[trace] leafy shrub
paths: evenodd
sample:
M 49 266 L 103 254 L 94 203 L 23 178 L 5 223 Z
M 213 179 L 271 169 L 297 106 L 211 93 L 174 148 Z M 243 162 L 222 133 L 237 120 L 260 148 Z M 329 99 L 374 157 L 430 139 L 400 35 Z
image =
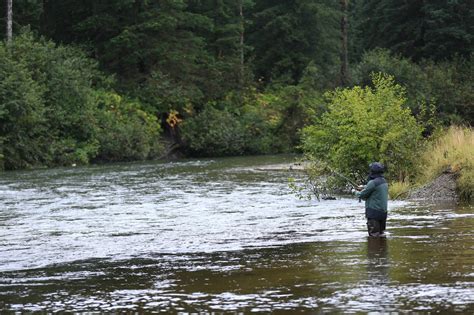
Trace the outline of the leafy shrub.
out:
M 199 89 L 195 85 L 191 84 L 188 85 L 181 82 L 176 82 L 169 76 L 159 71 L 153 71 L 145 81 L 140 84 L 140 88 L 134 93 L 147 107 L 158 112 L 167 112 L 171 109 L 176 109 L 180 111 L 189 104 L 195 103 L 201 101 L 204 97 Z
M 265 93 L 255 93 L 246 99 L 245 105 L 241 109 L 241 120 L 245 126 L 248 138 L 247 142 L 247 149 L 249 153 L 277 153 L 294 151 L 298 146 L 300 142 L 300 133 L 303 127 L 307 125 L 312 121 L 308 118 L 315 115 L 319 115 L 325 111 L 325 105 L 320 92 L 323 88 L 321 74 L 311 62 L 306 69 L 300 82 L 296 85 L 291 85 L 279 88 L 275 90 L 269 88 Z
M 314 112 L 314 104 L 307 104 L 315 101 L 309 97 L 311 94 L 304 90 L 299 86 L 289 86 L 277 92 L 258 93 L 254 92 L 246 95 L 242 106 L 238 106 L 231 100 L 225 100 L 219 103 L 210 104 L 199 114 L 186 119 L 181 127 L 181 133 L 183 140 L 191 155 L 204 156 L 216 156 L 250 154 L 265 154 L 287 152 L 291 151 L 299 141 L 299 133 L 302 127 L 308 123 L 308 112 Z
M 163 147 L 160 141 L 160 135 L 161 129 L 157 118 L 148 114 L 140 108 L 140 104 L 124 99 L 119 95 L 112 92 L 101 91 L 97 96 L 97 101 L 101 110 L 98 116 L 99 133 L 97 133 L 98 145 L 98 154 L 95 160 L 106 161 L 123 161 L 142 160 L 155 158 L 159 156 L 163 153 Z
M 429 94 L 436 100 L 439 118 L 443 121 L 445 125 L 466 123 L 470 124 L 474 124 L 474 89 L 472 88 L 474 84 L 474 54 L 468 59 L 459 58 L 435 64 L 431 61 L 427 61 L 422 64 L 423 71 L 426 73 L 426 81 L 430 89 Z
M 160 129 L 157 119 L 143 111 L 140 105 L 135 102 L 124 100 L 110 89 L 111 79 L 99 72 L 97 64 L 75 48 L 60 46 L 41 38 L 36 40 L 31 33 L 25 32 L 15 38 L 11 45 L 0 44 L 0 169 L 16 169 L 43 165 L 51 166 L 89 163 L 92 159 L 109 161 L 136 160 L 156 157 L 162 153 L 163 149 L 159 141 Z
M 48 147 L 43 143 L 46 131 L 45 108 L 42 98 L 43 90 L 39 84 L 33 80 L 31 73 L 24 64 L 13 59 L 9 50 L 5 45 L 0 45 L 0 170 L 4 168 L 13 169 L 29 167 L 43 163 L 48 161 Z
M 295 150 L 300 143 L 300 133 L 303 127 L 307 126 L 311 121 L 310 117 L 320 115 L 326 110 L 324 101 L 322 97 L 322 91 L 328 88 L 327 83 L 323 77 L 321 72 L 312 61 L 306 68 L 301 79 L 297 85 L 277 86 L 276 91 L 270 87 L 267 92 L 257 96 L 257 102 L 252 105 L 258 108 L 259 112 L 261 113 L 260 117 L 266 121 L 271 121 L 267 128 L 271 133 L 275 139 L 274 144 L 277 148 L 276 152 L 286 152 Z
M 81 51 L 70 47 L 56 46 L 53 42 L 42 39 L 35 39 L 31 33 L 26 32 L 19 35 L 9 46 L 1 45 L 2 88 L 3 105 L 9 107 L 4 117 L 11 122 L 5 121 L 2 125 L 11 127 L 2 131 L 5 168 L 10 169 L 28 167 L 36 165 L 64 165 L 74 163 L 86 163 L 97 153 L 96 128 L 96 118 L 98 110 L 93 98 L 94 87 L 92 83 L 105 82 L 106 78 L 98 72 L 96 63 L 87 58 Z
M 404 88 L 395 83 L 393 77 L 379 74 L 373 76 L 373 82 L 374 88 L 367 87 L 363 88 L 357 86 L 351 89 L 339 89 L 326 95 L 328 102 L 328 111 L 320 117 L 316 117 L 315 123 L 303 129 L 302 147 L 307 154 L 328 164 L 335 170 L 344 174 L 352 174 L 353 178 L 361 179 L 366 175 L 369 162 L 379 161 L 388 166 L 388 177 L 403 179 L 413 170 L 420 143 L 422 129 L 411 114 L 409 109 L 404 106 L 406 101 Z
M 204 110 L 195 116 L 188 119 L 182 124 L 181 128 L 182 138 L 190 154 L 197 156 L 216 156 L 239 155 L 245 153 L 245 129 L 241 122 L 237 119 L 236 115 L 225 109 L 218 109 L 209 104 Z
M 198 115 L 192 114 L 193 110 L 185 107 L 183 113 L 184 122 L 181 126 L 181 135 L 189 154 L 201 156 L 281 153 L 293 151 L 299 143 L 301 129 L 310 122 L 308 117 L 322 113 L 325 105 L 319 92 L 323 79 L 317 68 L 311 63 L 307 68 L 299 84 L 282 87 L 270 87 L 264 92 L 258 92 L 254 89 L 246 89 L 244 93 L 230 93 L 220 101 L 207 104 Z
M 242 107 L 240 119 L 245 129 L 245 152 L 252 154 L 263 154 L 276 153 L 289 150 L 290 145 L 287 136 L 284 138 L 280 136 L 279 132 L 284 118 L 283 113 L 279 106 L 281 102 L 281 98 L 275 94 L 271 93 L 263 93 L 261 94 L 255 94 L 251 100 L 247 100 L 245 105 Z
M 381 72 L 393 76 L 395 81 L 406 88 L 407 100 L 406 104 L 417 117 L 419 121 L 425 123 L 431 118 L 423 115 L 423 104 L 429 108 L 436 105 L 437 116 L 446 124 L 466 122 L 472 124 L 474 120 L 473 103 L 474 96 L 473 83 L 474 60 L 473 56 L 466 59 L 458 57 L 450 61 L 439 62 L 423 61 L 418 64 L 413 62 L 409 59 L 391 54 L 389 50 L 375 49 L 364 54 L 362 60 L 354 69 L 354 78 L 355 84 L 363 86 L 370 85 L 371 73 Z M 426 126 L 432 129 L 433 126 Z
M 413 113 L 418 113 L 418 106 L 423 101 L 430 101 L 430 90 L 426 75 L 423 71 L 421 67 L 410 60 L 404 57 L 392 55 L 389 50 L 381 49 L 375 49 L 364 54 L 360 63 L 355 67 L 354 76 L 355 84 L 362 86 L 370 86 L 372 83 L 372 73 L 383 73 L 392 76 L 397 83 L 405 87 L 407 99 L 405 105 L 411 108 Z

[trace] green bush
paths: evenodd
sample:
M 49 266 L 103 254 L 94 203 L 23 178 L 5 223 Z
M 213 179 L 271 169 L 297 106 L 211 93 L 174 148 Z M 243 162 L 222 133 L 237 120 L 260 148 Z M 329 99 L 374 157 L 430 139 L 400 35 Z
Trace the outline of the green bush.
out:
M 426 79 L 429 86 L 431 98 L 436 99 L 438 114 L 439 117 L 445 125 L 456 124 L 474 124 L 474 75 L 474 54 L 468 59 L 459 58 L 439 63 L 435 63 L 431 61 L 425 61 L 422 65 L 423 70 L 426 74 Z
M 371 74 L 381 72 L 393 76 L 397 82 L 406 88 L 407 105 L 417 117 L 419 121 L 425 123 L 427 128 L 433 128 L 427 121 L 430 117 L 423 116 L 425 110 L 421 104 L 429 108 L 436 106 L 437 117 L 447 125 L 451 123 L 474 123 L 474 106 L 473 101 L 474 97 L 473 82 L 474 61 L 472 57 L 465 59 L 459 57 L 452 60 L 436 63 L 432 61 L 423 61 L 418 64 L 413 62 L 409 59 L 393 55 L 388 50 L 376 49 L 364 54 L 362 60 L 354 69 L 354 83 L 362 86 L 371 85 Z
M 271 93 L 254 94 L 251 99 L 247 99 L 245 104 L 240 111 L 241 114 L 239 118 L 243 125 L 245 130 L 245 151 L 250 154 L 263 154 L 276 153 L 288 151 L 289 147 L 288 139 L 284 139 L 280 137 L 278 132 L 283 120 L 283 114 L 278 105 L 281 101 L 280 97 Z
M 307 105 L 308 99 L 304 91 L 298 86 L 290 86 L 277 92 L 258 93 L 254 92 L 246 95 L 242 106 L 237 106 L 228 100 L 215 104 L 208 104 L 203 111 L 197 115 L 185 119 L 181 127 L 181 134 L 185 145 L 188 149 L 188 153 L 195 156 L 217 156 L 251 154 L 266 154 L 288 152 L 292 150 L 299 141 L 299 132 L 307 121 L 307 109 L 314 107 Z
M 302 147 L 306 153 L 329 165 L 335 170 L 345 174 L 352 174 L 353 178 L 358 179 L 365 177 L 369 163 L 375 161 L 380 161 L 388 166 L 388 176 L 392 178 L 403 178 L 412 172 L 420 143 L 422 129 L 405 105 L 406 100 L 404 89 L 399 85 L 395 83 L 393 77 L 379 74 L 373 76 L 373 82 L 374 88 L 367 87 L 363 88 L 357 86 L 351 89 L 339 89 L 326 95 L 328 102 L 328 111 L 320 117 L 316 117 L 315 123 L 303 129 Z
M 182 138 L 190 154 L 196 156 L 221 156 L 240 155 L 245 152 L 245 129 L 242 123 L 237 119 L 236 115 L 225 109 L 218 109 L 209 104 L 204 110 L 195 116 L 188 119 L 182 124 L 181 129 Z
M 35 39 L 31 33 L 26 32 L 16 37 L 10 45 L 0 44 L 0 169 L 14 169 L 31 167 L 79 164 L 88 164 L 92 159 L 109 161 L 138 160 L 156 157 L 164 152 L 159 140 L 161 130 L 157 119 L 142 110 L 140 104 L 122 98 L 110 90 L 111 79 L 99 72 L 97 64 L 75 48 L 60 46 L 44 39 Z
M 375 49 L 364 54 L 360 63 L 355 67 L 354 74 L 354 80 L 356 85 L 365 86 L 369 86 L 372 84 L 371 73 L 384 73 L 393 77 L 397 83 L 405 87 L 407 99 L 405 103 L 411 109 L 414 114 L 418 114 L 420 110 L 418 106 L 424 101 L 430 103 L 431 97 L 429 83 L 426 75 L 421 67 L 410 60 L 399 56 L 392 55 L 389 50 L 379 49 Z
M 250 153 L 277 153 L 294 151 L 300 143 L 300 133 L 303 127 L 307 125 L 311 122 L 309 118 L 314 115 L 319 115 L 325 111 L 325 106 L 322 96 L 321 90 L 323 90 L 321 75 L 316 67 L 311 63 L 306 69 L 300 82 L 296 85 L 291 85 L 274 89 L 270 87 L 265 93 L 255 93 L 245 100 L 245 104 L 240 111 L 241 115 L 240 118 L 246 128 L 248 140 L 246 141 L 247 151 Z
M 160 141 L 160 135 L 161 129 L 156 117 L 148 114 L 140 108 L 139 104 L 122 98 L 121 96 L 112 92 L 107 92 L 103 91 L 97 94 L 97 101 L 101 109 L 102 109 L 98 116 L 99 126 L 99 132 L 97 133 L 98 145 L 98 154 L 95 160 L 106 161 L 126 161 L 150 159 L 158 157 L 163 153 L 163 147 Z
M 11 51 L 4 45 L 0 45 L 0 170 L 4 168 L 9 169 L 13 169 L 29 167 L 48 162 L 49 158 L 49 150 L 44 140 L 47 129 L 45 114 L 45 107 L 42 98 L 44 91 L 40 85 L 32 79 L 32 75 L 24 63 L 13 59 Z
M 29 167 L 40 165 L 66 165 L 74 163 L 86 163 L 97 154 L 97 125 L 96 118 L 98 110 L 93 98 L 94 84 L 106 82 L 106 77 L 98 72 L 96 63 L 87 58 L 81 51 L 70 47 L 56 46 L 53 42 L 42 39 L 35 39 L 31 33 L 25 32 L 16 37 L 10 45 L 2 44 L 0 49 L 1 53 L 2 82 L 1 87 L 2 103 L 6 110 L 3 116 L 2 127 L 4 167 L 10 169 Z
M 185 118 L 181 128 L 181 134 L 190 155 L 207 156 L 219 155 L 264 154 L 292 152 L 299 143 L 301 129 L 310 122 L 308 117 L 322 113 L 325 106 L 318 88 L 320 83 L 315 67 L 308 67 L 302 80 L 299 84 L 274 89 L 270 88 L 265 92 L 260 93 L 250 89 L 241 97 L 231 94 L 218 103 L 212 103 L 207 105 L 204 110 L 197 115 Z

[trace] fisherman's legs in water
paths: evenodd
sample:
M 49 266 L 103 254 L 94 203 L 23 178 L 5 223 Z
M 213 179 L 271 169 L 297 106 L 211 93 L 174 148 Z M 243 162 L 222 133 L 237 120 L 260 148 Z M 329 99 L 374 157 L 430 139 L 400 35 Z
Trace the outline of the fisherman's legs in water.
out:
M 368 232 L 369 236 L 379 237 L 384 235 L 384 232 L 386 228 L 386 220 L 379 220 L 371 219 L 367 219 L 367 224 Z

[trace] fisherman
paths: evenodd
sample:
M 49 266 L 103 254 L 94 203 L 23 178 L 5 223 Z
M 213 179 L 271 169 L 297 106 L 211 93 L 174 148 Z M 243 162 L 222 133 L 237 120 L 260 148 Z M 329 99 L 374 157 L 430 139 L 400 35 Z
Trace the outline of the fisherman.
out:
M 352 192 L 361 199 L 365 200 L 365 213 L 367 220 L 368 235 L 375 237 L 384 236 L 384 232 L 386 227 L 388 196 L 388 185 L 383 174 L 385 170 L 384 165 L 378 162 L 374 162 L 369 165 L 370 172 L 368 178 L 368 182 L 366 186 L 362 186 L 357 189 L 353 189 Z

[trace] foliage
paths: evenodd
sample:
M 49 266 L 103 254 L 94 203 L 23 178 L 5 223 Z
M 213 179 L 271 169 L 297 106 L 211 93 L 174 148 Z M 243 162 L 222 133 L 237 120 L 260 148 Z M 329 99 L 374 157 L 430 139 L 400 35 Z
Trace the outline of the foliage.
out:
M 397 82 L 406 88 L 407 96 L 407 105 L 420 122 L 424 124 L 428 133 L 434 129 L 436 124 L 432 119 L 436 117 L 441 121 L 448 125 L 452 122 L 461 122 L 474 123 L 473 105 L 474 93 L 472 87 L 474 80 L 472 76 L 474 64 L 473 58 L 454 58 L 449 62 L 435 62 L 427 60 L 417 64 L 406 58 L 394 55 L 387 50 L 375 49 L 364 54 L 361 61 L 355 69 L 354 74 L 355 83 L 362 86 L 369 85 L 372 72 L 381 72 L 393 76 Z
M 421 67 L 410 60 L 401 56 L 393 55 L 389 50 L 383 49 L 375 49 L 364 53 L 361 60 L 354 69 L 354 78 L 355 84 L 363 86 L 370 85 L 372 73 L 384 73 L 394 77 L 397 83 L 405 87 L 407 94 L 407 104 L 415 114 L 419 111 L 418 105 L 423 101 L 430 101 L 429 85 L 426 75 Z
M 4 45 L 0 45 L 0 169 L 7 168 L 7 169 L 24 168 L 43 163 L 48 161 L 48 148 L 44 142 L 44 135 L 47 130 L 46 122 L 44 117 L 46 109 L 42 100 L 42 96 L 44 92 L 41 86 L 33 80 L 31 72 L 24 63 L 13 59 L 10 50 Z
M 35 40 L 31 34 L 26 32 L 16 38 L 10 46 L 2 45 L 3 67 L 6 71 L 4 75 L 6 80 L 2 88 L 5 99 L 2 104 L 7 104 L 9 115 L 3 124 L 7 129 L 3 130 L 5 159 L 5 168 L 10 169 L 28 167 L 40 164 L 53 165 L 61 165 L 75 163 L 85 163 L 98 152 L 95 137 L 97 131 L 95 120 L 96 107 L 91 96 L 93 91 L 92 82 L 106 81 L 100 75 L 94 62 L 87 58 L 79 51 L 70 47 L 58 46 L 51 42 L 43 39 Z
M 148 114 L 140 108 L 138 103 L 128 100 L 113 92 L 99 91 L 97 94 L 97 102 L 101 110 L 98 118 L 100 131 L 97 136 L 99 146 L 99 150 L 95 160 L 106 161 L 127 161 L 151 159 L 159 157 L 163 151 L 163 146 L 160 141 L 160 135 L 161 129 L 156 117 Z
M 120 96 L 103 89 L 109 89 L 110 79 L 99 72 L 96 63 L 87 57 L 80 51 L 71 47 L 57 46 L 52 42 L 41 38 L 36 40 L 28 31 L 15 38 L 11 45 L 0 45 L 0 163 L 3 169 L 12 169 L 42 166 L 85 164 L 95 158 L 106 160 L 140 159 L 154 157 L 161 151 L 157 141 L 160 130 L 157 120 L 140 109 L 138 104 L 121 100 Z
M 413 169 L 419 146 L 422 128 L 418 124 L 408 109 L 403 107 L 406 101 L 404 89 L 393 81 L 393 77 L 379 74 L 373 76 L 374 88 L 367 87 L 363 88 L 357 86 L 351 89 L 337 90 L 326 95 L 328 102 L 328 111 L 316 119 L 314 124 L 304 128 L 302 146 L 305 152 L 331 166 L 334 170 L 343 174 L 350 174 L 355 179 L 361 179 L 367 172 L 367 168 L 370 162 L 379 161 L 388 166 L 388 176 L 392 178 L 397 177 L 403 180 Z
M 429 94 L 431 98 L 436 99 L 438 117 L 446 125 L 467 123 L 471 125 L 474 124 L 474 89 L 472 88 L 474 84 L 474 54 L 467 58 L 455 58 L 449 62 L 443 62 L 435 63 L 431 61 L 426 61 L 421 64 L 422 69 L 425 74 L 427 84 L 429 87 Z
M 300 145 L 300 131 L 328 110 L 327 106 L 342 90 L 327 95 L 329 102 L 325 104 L 324 93 L 338 87 L 341 47 L 341 9 L 339 1 L 227 0 L 174 0 L 146 1 L 142 0 L 64 1 L 14 0 L 14 41 L 10 48 L 0 47 L 0 164 L 9 169 L 49 165 L 64 165 L 101 160 L 113 161 L 152 158 L 159 155 L 160 148 L 158 137 L 166 137 L 192 155 L 258 154 L 292 151 Z M 402 107 L 409 108 L 423 129 L 423 136 L 429 136 L 439 123 L 473 123 L 473 30 L 474 8 L 469 0 L 437 1 L 350 0 L 349 37 L 354 85 L 361 86 L 359 94 L 369 95 L 367 85 L 375 96 L 377 88 L 371 82 L 372 72 L 387 74 L 406 89 Z M 413 153 L 398 146 L 394 149 L 375 148 L 382 152 Z M 355 151 L 363 157 L 355 163 L 365 163 L 370 155 Z M 21 26 L 28 26 L 33 31 L 22 34 Z M 401 158 L 392 156 L 405 165 L 410 156 Z M 50 39 L 33 39 L 33 33 Z
M 247 93 L 243 100 L 243 105 L 239 107 L 235 104 L 240 101 L 230 94 L 225 100 L 218 103 L 209 103 L 205 110 L 196 115 L 186 118 L 181 126 L 181 132 L 185 145 L 190 147 L 190 154 L 200 156 L 209 156 L 213 154 L 223 155 L 228 154 L 234 155 L 245 154 L 263 154 L 289 152 L 299 143 L 299 134 L 302 128 L 309 123 L 309 113 L 318 114 L 322 112 L 322 101 L 320 93 L 312 89 L 311 83 L 303 80 L 300 84 L 287 87 L 274 91 L 270 89 L 266 92 L 260 93 L 254 90 Z
M 276 153 L 284 151 L 288 151 L 290 147 L 289 143 L 279 136 L 277 130 L 281 124 L 283 118 L 282 113 L 275 105 L 280 99 L 277 95 L 270 93 L 256 93 L 246 100 L 245 105 L 240 109 L 240 114 L 237 118 L 241 121 L 245 131 L 245 152 L 251 154 L 263 154 Z
M 320 72 L 314 64 L 310 63 L 305 71 L 301 80 L 297 85 L 290 85 L 277 89 L 268 88 L 266 92 L 252 94 L 245 100 L 245 104 L 240 111 L 242 120 L 249 134 L 248 149 L 250 153 L 270 153 L 287 152 L 291 151 L 299 145 L 300 141 L 300 132 L 302 128 L 310 123 L 310 116 L 319 115 L 325 111 L 325 107 L 320 90 L 323 83 Z
M 458 188 L 461 198 L 467 201 L 473 200 L 474 196 L 474 132 L 472 128 L 466 128 L 455 126 L 451 126 L 448 130 L 434 140 L 428 148 L 424 151 L 421 164 L 423 172 L 418 179 L 419 184 L 426 183 L 434 179 L 445 171 L 450 171 L 459 174 L 458 183 Z
M 322 0 L 318 1 L 300 1 L 294 2 L 281 0 L 277 1 L 263 0 L 265 1 L 257 1 L 253 11 L 255 16 L 253 25 L 250 29 L 249 44 L 254 47 L 255 69 L 255 76 L 267 83 L 296 84 L 300 79 L 307 65 L 313 60 L 325 75 L 329 75 L 337 66 L 339 41 L 338 36 L 339 25 L 337 4 L 333 1 Z
M 354 74 L 355 83 L 363 86 L 367 85 L 371 85 L 371 77 L 373 73 L 384 73 L 394 77 L 394 80 L 405 88 L 406 92 L 406 105 L 419 122 L 423 125 L 425 135 L 430 134 L 436 126 L 435 118 L 436 114 L 436 99 L 433 95 L 429 79 L 426 73 L 421 66 L 414 63 L 409 59 L 391 54 L 390 51 L 382 49 L 375 49 L 364 54 L 361 61 L 355 69 Z
M 220 110 L 210 104 L 199 114 L 185 121 L 182 126 L 182 137 L 189 149 L 191 154 L 201 156 L 213 156 L 240 155 L 244 153 L 245 147 L 245 131 L 243 126 L 235 117 L 232 113 L 225 109 Z
M 184 86 L 178 81 L 176 81 L 171 77 L 157 70 L 157 71 L 152 72 L 136 91 L 134 92 L 143 104 L 151 111 L 162 113 L 166 113 L 172 110 L 178 110 L 180 111 L 190 104 L 199 100 L 203 100 L 204 96 L 200 90 L 194 86 Z
M 414 0 L 401 2 L 397 0 L 359 0 L 354 3 L 355 19 L 355 27 L 358 41 L 354 41 L 366 50 L 370 50 L 379 47 L 389 49 L 394 52 L 418 61 L 424 58 L 429 58 L 439 61 L 452 58 L 457 54 L 467 57 L 471 54 L 474 44 L 473 27 L 474 7 L 471 0 L 442 1 L 430 1 Z

